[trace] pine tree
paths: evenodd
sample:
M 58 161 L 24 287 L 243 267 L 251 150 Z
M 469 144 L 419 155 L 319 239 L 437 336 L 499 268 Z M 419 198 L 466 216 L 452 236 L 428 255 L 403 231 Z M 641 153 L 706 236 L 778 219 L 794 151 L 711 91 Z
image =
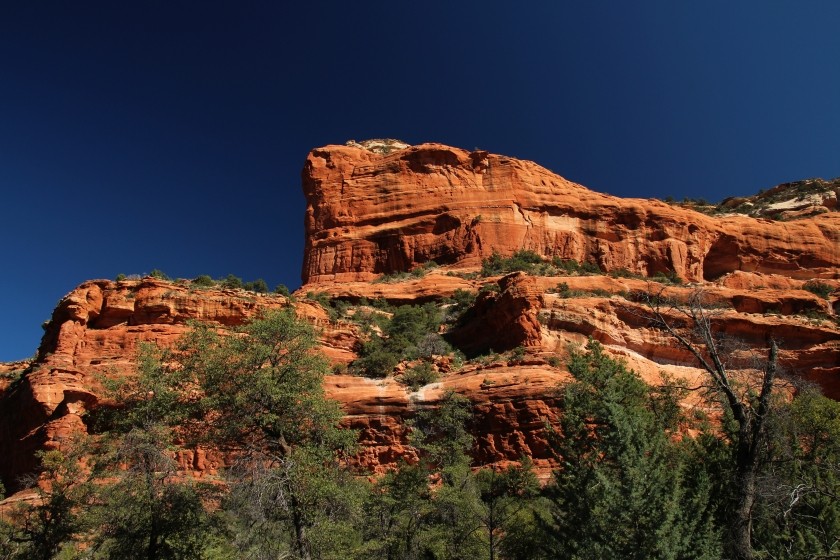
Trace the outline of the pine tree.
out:
M 554 440 L 562 464 L 546 492 L 552 504 L 550 521 L 547 528 L 549 548 L 546 552 L 553 558 L 584 559 L 665 559 L 716 558 L 720 556 L 719 539 L 714 529 L 707 484 L 687 484 L 685 452 L 681 445 L 672 442 L 672 414 L 657 415 L 662 403 L 653 398 L 650 387 L 621 363 L 609 358 L 597 342 L 590 341 L 585 352 L 573 352 L 568 369 L 576 380 L 563 387 L 562 433 Z

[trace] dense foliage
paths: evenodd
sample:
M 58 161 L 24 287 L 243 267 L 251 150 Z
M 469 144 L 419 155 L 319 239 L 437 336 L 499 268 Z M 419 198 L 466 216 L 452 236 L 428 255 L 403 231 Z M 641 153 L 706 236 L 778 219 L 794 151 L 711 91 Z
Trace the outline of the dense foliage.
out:
M 339 406 L 325 397 L 321 383 L 328 366 L 316 350 L 313 329 L 287 310 L 267 313 L 236 332 L 223 334 L 198 324 L 172 350 L 143 346 L 138 359 L 138 375 L 124 382 L 109 384 L 110 401 L 122 403 L 86 420 L 95 435 L 40 454 L 41 470 L 30 481 L 40 499 L 13 506 L 0 517 L 0 557 L 11 559 L 85 558 L 206 559 L 530 559 L 708 559 L 725 557 L 734 490 L 726 484 L 733 467 L 733 442 L 726 423 L 711 425 L 701 416 L 683 414 L 680 386 L 650 387 L 623 364 L 608 357 L 597 342 L 572 352 L 567 367 L 574 380 L 558 389 L 563 411 L 550 440 L 560 466 L 542 488 L 527 457 L 505 468 L 473 470 L 474 422 L 470 400 L 449 391 L 433 406 L 420 407 L 407 427 L 418 459 L 375 479 L 351 467 L 357 434 L 341 428 Z M 840 404 L 805 390 L 794 400 L 776 398 L 759 476 L 759 498 L 754 511 L 753 547 L 761 558 L 830 558 L 840 553 Z M 372 348 L 363 358 L 385 351 L 423 363 L 426 336 L 442 321 L 437 307 L 393 308 L 371 327 Z M 210 445 L 226 455 L 229 465 L 217 480 L 199 481 L 183 474 L 197 447 Z

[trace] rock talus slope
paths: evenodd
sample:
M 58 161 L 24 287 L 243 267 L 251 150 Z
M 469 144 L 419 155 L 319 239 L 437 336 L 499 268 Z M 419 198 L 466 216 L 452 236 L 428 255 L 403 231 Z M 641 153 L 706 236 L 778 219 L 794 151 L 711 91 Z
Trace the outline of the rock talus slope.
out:
M 354 461 L 372 472 L 384 472 L 401 458 L 414 459 L 405 421 L 421 408 L 431 406 L 450 388 L 468 397 L 475 407 L 476 462 L 502 464 L 529 455 L 544 476 L 555 465 L 545 427 L 556 419 L 560 406 L 557 387 L 570 379 L 564 364 L 568 346 L 594 337 L 654 385 L 666 374 L 695 384 L 703 377 L 688 354 L 644 320 L 644 306 L 633 294 L 662 290 L 679 300 L 702 288 L 709 304 L 720 308 L 713 319 L 719 328 L 744 344 L 742 352 L 762 352 L 769 336 L 780 342 L 782 367 L 792 376 L 819 384 L 833 399 L 840 396 L 840 213 L 828 212 L 786 223 L 737 215 L 714 217 L 657 201 L 625 200 L 589 191 L 530 162 L 435 144 L 414 146 L 384 141 L 318 148 L 309 153 L 302 175 L 307 200 L 304 284 L 294 298 L 152 279 L 86 282 L 67 295 L 56 308 L 34 361 L 0 366 L 0 479 L 12 490 L 19 476 L 34 470 L 37 450 L 58 447 L 75 433 L 86 432 L 86 412 L 101 404 L 101 379 L 133 374 L 139 343 L 174 344 L 193 318 L 225 329 L 243 324 L 263 310 L 290 306 L 319 330 L 321 347 L 336 369 L 324 382 L 328 395 L 342 403 L 347 426 L 359 430 L 361 450 Z M 385 300 L 392 304 L 445 303 L 459 291 L 478 295 L 463 320 L 442 332 L 449 342 L 475 358 L 462 365 L 444 355 L 433 360 L 440 379 L 414 389 L 398 382 L 404 363 L 389 378 L 371 379 L 345 373 L 367 335 L 351 313 L 342 315 L 320 305 L 324 295 L 366 313 L 366 301 Z M 596 265 L 603 274 L 546 276 L 517 273 L 489 278 L 478 275 L 482 260 L 496 252 L 508 255 L 520 249 Z M 180 453 L 181 468 L 198 476 L 215 473 L 227 459 L 212 449 L 193 449 Z M 648 278 L 659 272 L 675 274 L 691 284 L 663 286 Z M 440 266 L 421 273 L 388 278 L 382 274 L 409 271 L 433 259 Z M 823 297 L 803 288 L 816 277 L 832 292 Z M 684 406 L 707 406 L 695 397 Z

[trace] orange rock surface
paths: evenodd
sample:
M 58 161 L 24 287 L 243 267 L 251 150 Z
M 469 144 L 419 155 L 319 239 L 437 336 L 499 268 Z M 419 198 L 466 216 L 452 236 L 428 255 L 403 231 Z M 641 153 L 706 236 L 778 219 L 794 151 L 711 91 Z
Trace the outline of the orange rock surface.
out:
M 684 300 L 700 287 L 715 311 L 714 324 L 742 344 L 738 353 L 763 353 L 769 336 L 780 342 L 780 363 L 789 376 L 818 383 L 830 397 L 840 398 L 840 213 L 830 211 L 799 221 L 781 222 L 738 216 L 715 218 L 656 201 L 624 200 L 592 192 L 530 162 L 432 144 L 406 147 L 384 155 L 356 143 L 312 150 L 302 178 L 308 202 L 304 284 L 293 299 L 238 290 L 196 289 L 187 281 L 169 282 L 153 279 L 86 282 L 64 297 L 52 315 L 35 361 L 0 365 L 0 478 L 12 490 L 18 477 L 34 469 L 36 450 L 60 446 L 63 438 L 86 430 L 84 413 L 99 404 L 102 378 L 133 374 L 139 343 L 174 344 L 193 318 L 227 328 L 245 323 L 261 310 L 290 306 L 319 330 L 322 351 L 338 368 L 352 361 L 365 334 L 351 320 L 335 320 L 306 294 L 317 291 L 352 303 L 382 298 L 395 305 L 440 301 L 460 290 L 478 293 L 482 286 L 498 284 L 495 289 L 481 291 L 470 313 L 444 336 L 468 354 L 524 348 L 514 355 L 493 355 L 456 367 L 444 360 L 437 364 L 442 378 L 414 391 L 391 378 L 375 379 L 335 374 L 325 378 L 326 394 L 342 403 L 346 425 L 358 430 L 361 450 L 355 461 L 371 472 L 384 472 L 402 458 L 412 460 L 417 454 L 408 441 L 405 420 L 452 388 L 475 404 L 476 462 L 504 464 L 528 454 L 545 477 L 555 463 L 547 442 L 545 426 L 559 415 L 558 386 L 570 378 L 563 364 L 570 344 L 584 344 L 589 336 L 603 343 L 610 354 L 622 358 L 650 384 L 662 383 L 663 375 L 684 379 L 694 387 L 705 379 L 692 357 L 661 332 L 651 327 L 635 294 L 653 291 Z M 602 275 L 537 277 L 521 273 L 484 279 L 476 274 L 482 259 L 496 251 L 506 255 L 524 247 L 544 255 L 597 263 L 603 271 L 622 269 L 644 276 L 672 270 L 692 284 L 667 287 L 646 279 Z M 178 454 L 180 467 L 199 476 L 223 468 L 226 459 L 211 449 L 190 449 Z M 431 259 L 442 266 L 407 277 L 383 279 L 382 273 L 407 271 Z M 834 290 L 826 299 L 803 289 L 806 279 L 820 278 Z M 682 404 L 686 407 L 708 407 L 696 394 Z
M 495 251 L 508 255 L 519 249 L 530 249 L 544 256 L 593 262 L 606 271 L 621 269 L 648 275 L 672 270 L 688 281 L 712 280 L 736 270 L 776 274 L 797 278 L 834 277 L 840 265 L 840 213 L 830 211 L 808 219 L 784 222 L 738 216 L 716 218 L 654 200 L 622 199 L 590 191 L 531 162 L 478 151 L 472 152 L 439 144 L 420 144 L 385 154 L 354 143 L 348 146 L 332 145 L 310 151 L 302 176 L 307 201 L 305 254 L 302 275 L 305 284 L 326 281 L 369 281 L 384 273 L 408 270 L 431 259 L 441 264 L 466 263 L 475 264 Z

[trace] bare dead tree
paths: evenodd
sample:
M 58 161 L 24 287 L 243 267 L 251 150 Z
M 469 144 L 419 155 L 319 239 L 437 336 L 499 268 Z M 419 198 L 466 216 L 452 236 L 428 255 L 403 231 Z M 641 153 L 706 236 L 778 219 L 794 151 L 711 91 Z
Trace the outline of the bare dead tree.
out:
M 731 521 L 731 546 L 734 557 L 739 560 L 752 560 L 754 556 L 751 539 L 753 510 L 758 494 L 757 482 L 762 459 L 762 450 L 769 444 L 768 418 L 771 413 L 772 395 L 777 376 L 778 346 L 774 339 L 768 338 L 766 358 L 750 367 L 761 373 L 753 383 L 744 383 L 733 377 L 730 366 L 737 355 L 733 347 L 733 338 L 721 331 L 716 312 L 704 304 L 704 292 L 698 288 L 684 303 L 663 297 L 663 289 L 656 293 L 649 290 L 643 299 L 651 326 L 665 332 L 693 356 L 698 364 L 708 374 L 710 389 L 720 396 L 724 407 L 731 415 L 737 425 L 733 438 L 734 455 L 733 476 L 731 483 L 735 498 Z

